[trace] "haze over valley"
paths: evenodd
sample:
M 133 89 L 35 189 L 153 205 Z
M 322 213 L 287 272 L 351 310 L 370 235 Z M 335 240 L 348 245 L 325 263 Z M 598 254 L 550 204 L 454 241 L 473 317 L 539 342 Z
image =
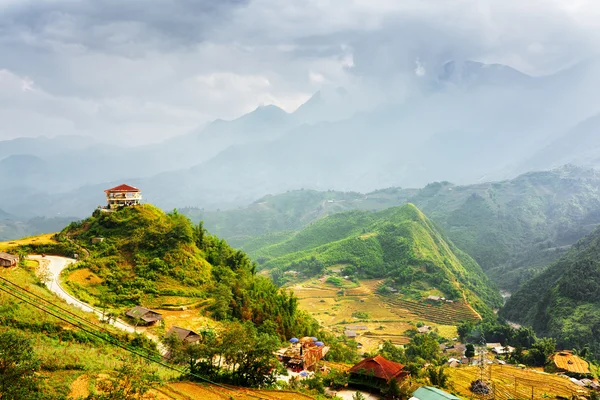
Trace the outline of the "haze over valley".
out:
M 591 0 L 338 0 L 294 2 L 277 0 L 165 1 L 159 5 L 143 0 L 0 1 L 0 398 L 20 400 L 128 400 L 214 398 L 306 399 L 409 399 L 413 400 L 557 398 L 598 399 L 600 391 L 600 53 L 600 5 Z

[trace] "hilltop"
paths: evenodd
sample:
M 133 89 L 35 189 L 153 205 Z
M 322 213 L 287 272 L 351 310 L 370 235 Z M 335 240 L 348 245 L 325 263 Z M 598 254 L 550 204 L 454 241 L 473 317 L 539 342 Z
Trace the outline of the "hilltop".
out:
M 448 182 L 432 183 L 421 189 L 388 188 L 365 194 L 353 192 L 318 191 L 304 190 L 264 197 L 247 207 L 234 210 L 211 212 L 192 208 L 181 211 L 196 221 L 204 220 L 207 228 L 228 239 L 233 244 L 251 252 L 269 243 L 275 238 L 288 237 L 291 233 L 325 216 L 340 212 L 357 209 L 376 211 L 412 202 L 438 225 L 459 248 L 471 255 L 500 287 L 515 291 L 520 284 L 560 257 L 566 248 L 591 232 L 596 224 L 600 223 L 600 172 L 567 166 L 555 170 L 528 173 L 511 180 L 481 183 L 473 185 L 455 185 Z
M 274 243 L 251 252 L 253 257 L 276 278 L 288 271 L 295 271 L 307 276 L 322 274 L 327 267 L 336 266 L 343 269 L 345 274 L 358 278 L 386 278 L 391 286 L 398 289 L 400 293 L 411 298 L 422 299 L 428 295 L 437 295 L 458 301 L 465 299 L 482 313 L 489 313 L 491 308 L 500 306 L 501 302 L 498 292 L 475 261 L 451 243 L 420 210 L 411 204 L 378 212 L 352 211 L 326 217 L 287 237 L 280 237 Z
M 201 225 L 193 226 L 187 218 L 176 212 L 166 213 L 150 205 L 127 207 L 114 212 L 95 211 L 90 218 L 71 224 L 58 235 L 77 245 L 90 256 L 69 270 L 65 280 L 78 297 L 93 304 L 107 303 L 120 310 L 139 304 L 155 307 L 186 306 L 199 307 L 201 313 L 218 320 L 232 319 L 242 321 L 250 321 L 259 328 L 264 324 L 275 330 L 274 334 L 282 338 L 309 332 L 311 320 L 297 309 L 292 295 L 278 288 L 268 279 L 255 275 L 255 266 L 243 251 L 232 249 L 225 241 L 209 234 Z
M 510 320 L 532 326 L 538 334 L 556 338 L 558 346 L 566 349 L 577 348 L 581 350 L 587 347 L 596 359 L 600 359 L 600 342 L 598 334 L 600 330 L 600 321 L 598 317 L 598 308 L 600 304 L 600 237 L 600 230 L 596 230 L 573 246 L 560 260 L 551 265 L 542 273 L 528 282 L 510 298 L 501 312 L 502 316 Z

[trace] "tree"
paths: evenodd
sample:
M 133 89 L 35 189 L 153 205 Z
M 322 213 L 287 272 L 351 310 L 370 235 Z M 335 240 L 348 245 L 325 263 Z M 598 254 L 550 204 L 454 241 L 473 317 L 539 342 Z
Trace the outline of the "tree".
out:
M 470 363 L 471 359 L 475 356 L 475 348 L 473 344 L 468 344 L 466 345 L 465 358 L 466 356 L 469 360 Z
M 543 338 L 537 340 L 530 349 L 526 357 L 525 356 L 525 361 L 528 365 L 537 366 L 544 366 L 547 362 L 550 356 L 555 352 L 556 344 L 555 339 L 551 338 Z
M 429 367 L 427 371 L 430 382 L 433 386 L 436 386 L 442 388 L 446 388 L 448 381 L 449 377 L 446 371 L 444 365 L 437 368 L 433 367 Z
M 431 362 L 438 363 L 441 355 L 441 354 L 437 340 L 431 335 L 415 335 L 406 347 L 405 353 L 408 361 L 417 362 L 423 364 L 426 362 Z
M 40 361 L 34 352 L 31 342 L 26 336 L 19 332 L 14 331 L 0 332 L 0 398 L 3 400 L 27 400 L 40 398 L 40 382 L 35 373 L 40 368 Z

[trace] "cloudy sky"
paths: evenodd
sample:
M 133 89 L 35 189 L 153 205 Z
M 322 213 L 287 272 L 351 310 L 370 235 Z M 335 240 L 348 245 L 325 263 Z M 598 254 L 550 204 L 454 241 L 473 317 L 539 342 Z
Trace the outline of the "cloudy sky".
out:
M 593 0 L 156 0 L 0 0 L 0 139 L 28 136 L 78 134 L 125 145 L 153 142 L 187 132 L 216 118 L 231 119 L 264 104 L 275 104 L 291 112 L 319 89 L 336 87 L 385 88 L 392 82 L 417 75 L 425 80 L 429 72 L 448 59 L 470 59 L 507 64 L 533 75 L 549 74 L 597 54 L 600 35 L 600 2 Z

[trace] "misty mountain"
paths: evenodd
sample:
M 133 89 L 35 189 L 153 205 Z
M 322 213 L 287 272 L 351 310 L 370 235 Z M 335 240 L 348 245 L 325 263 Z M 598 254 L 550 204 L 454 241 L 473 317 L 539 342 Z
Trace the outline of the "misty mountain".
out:
M 10 140 L 0 141 L 0 159 L 13 155 L 31 155 L 40 157 L 45 156 L 50 156 L 67 153 L 73 151 L 80 151 L 96 143 L 92 138 L 81 136 L 68 136 L 66 135 L 49 138 L 43 136 L 35 138 L 18 138 Z
M 520 168 L 524 170 L 529 169 L 535 169 L 551 167 L 570 163 L 593 167 L 600 167 L 600 113 L 594 116 L 585 120 L 558 138 L 524 163 Z
M 36 200 L 23 201 L 23 196 L 10 195 L 2 199 L 2 208 L 17 215 L 86 215 L 103 200 L 102 189 L 127 181 L 142 188 L 145 197 L 164 208 L 195 206 L 213 209 L 244 205 L 267 194 L 302 188 L 364 192 L 390 186 L 419 187 L 433 181 L 447 180 L 460 184 L 511 178 L 532 168 L 547 169 L 556 165 L 555 149 L 562 149 L 561 140 L 573 142 L 585 133 L 593 141 L 593 129 L 582 122 L 599 111 L 600 80 L 594 72 L 600 63 L 594 60 L 546 77 L 531 77 L 507 66 L 471 62 L 448 62 L 422 76 L 413 76 L 407 95 L 385 99 L 361 99 L 361 94 L 339 89 L 317 93 L 294 113 L 288 113 L 274 106 L 265 106 L 232 121 L 216 121 L 187 134 L 156 144 L 130 148 L 120 147 L 118 143 L 92 145 L 79 150 L 66 148 L 63 153 L 33 154 L 37 159 L 15 158 L 0 166 L 0 178 L 5 187 L 16 188 Z M 568 156 L 560 158 L 571 163 L 589 165 L 593 150 L 589 145 L 573 146 Z M 23 165 L 24 175 L 10 173 L 17 165 Z

